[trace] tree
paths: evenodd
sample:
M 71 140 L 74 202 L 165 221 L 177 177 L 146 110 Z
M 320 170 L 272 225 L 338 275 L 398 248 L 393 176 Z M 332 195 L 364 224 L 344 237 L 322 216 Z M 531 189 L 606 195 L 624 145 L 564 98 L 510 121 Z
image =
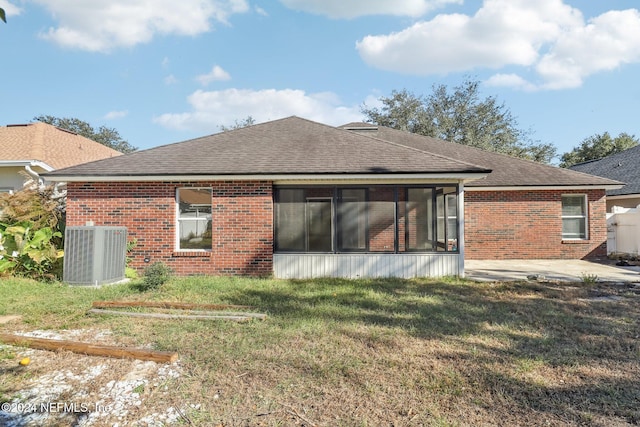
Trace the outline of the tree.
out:
M 432 94 L 428 96 L 418 96 L 406 90 L 392 92 L 391 96 L 379 98 L 383 104 L 382 108 L 368 108 L 365 104 L 361 110 L 368 122 L 423 135 L 471 146 L 490 151 L 502 153 L 521 158 L 547 163 L 556 155 L 556 148 L 552 145 L 531 141 L 530 132 L 519 129 L 517 121 L 503 103 L 499 104 L 495 97 L 480 99 L 479 82 L 468 80 L 453 88 L 453 93 L 444 85 L 434 85 Z
M 597 160 L 628 149 L 640 144 L 640 140 L 634 136 L 623 132 L 613 139 L 607 131 L 602 134 L 596 134 L 586 138 L 576 147 L 573 150 L 562 155 L 560 166 L 567 168 L 576 164 L 592 160 Z
M 223 125 L 220 126 L 220 131 L 225 132 L 230 131 L 246 127 L 251 126 L 255 124 L 255 121 L 251 115 L 250 115 L 245 118 L 245 119 L 241 121 L 235 120 L 234 125 L 228 127 Z
M 3 8 L 0 8 L 0 19 L 4 22 L 6 23 L 6 16 L 5 12 Z
M 43 115 L 33 118 L 33 120 L 45 123 L 70 131 L 87 138 L 111 148 L 115 150 L 126 154 L 137 150 L 138 149 L 130 144 L 120 136 L 117 130 L 103 126 L 96 130 L 88 123 L 76 118 L 60 118 L 48 115 Z

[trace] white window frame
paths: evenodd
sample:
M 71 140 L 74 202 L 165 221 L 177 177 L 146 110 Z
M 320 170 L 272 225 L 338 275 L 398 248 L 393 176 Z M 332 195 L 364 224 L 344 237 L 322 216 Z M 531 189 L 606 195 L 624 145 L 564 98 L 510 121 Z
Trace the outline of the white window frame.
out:
M 208 190 L 213 198 L 213 192 L 211 187 L 178 187 L 176 190 L 175 200 L 176 208 L 176 222 L 175 245 L 176 251 L 189 252 L 199 251 L 202 252 L 211 252 L 212 248 L 205 249 L 193 248 L 180 248 L 180 226 L 182 221 L 203 221 L 203 217 L 185 218 L 181 218 L 180 213 L 180 190 Z M 213 202 L 212 198 L 210 203 L 211 209 L 211 216 L 208 220 L 212 222 L 213 220 Z
M 561 216 L 564 229 L 564 219 L 584 219 L 585 231 L 583 237 L 568 237 L 564 235 L 564 231 L 562 234 L 562 240 L 589 240 L 589 209 L 588 198 L 586 194 L 563 194 L 561 197 Z M 562 211 L 564 204 L 564 197 L 580 197 L 583 201 L 584 215 L 565 215 Z

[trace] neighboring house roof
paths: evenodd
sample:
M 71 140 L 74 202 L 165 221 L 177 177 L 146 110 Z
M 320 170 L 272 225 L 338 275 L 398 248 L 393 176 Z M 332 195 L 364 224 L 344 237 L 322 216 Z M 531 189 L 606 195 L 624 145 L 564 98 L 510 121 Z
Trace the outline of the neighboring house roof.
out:
M 409 174 L 448 176 L 466 174 L 482 177 L 491 171 L 487 168 L 360 134 L 296 117 L 290 117 L 265 123 L 132 153 L 121 157 L 102 160 L 48 173 L 46 177 L 51 180 L 78 181 L 91 177 L 108 180 L 137 177 L 150 177 L 241 176 L 343 175 L 371 176 Z
M 344 129 L 348 129 L 406 146 L 436 154 L 461 161 L 470 162 L 493 170 L 485 179 L 466 183 L 465 187 L 528 187 L 551 186 L 610 186 L 623 185 L 612 177 L 604 178 L 566 169 L 556 167 L 484 150 L 473 147 L 385 127 L 365 123 L 357 122 L 340 126 Z
M 601 159 L 585 162 L 571 166 L 570 169 L 603 177 L 627 183 L 622 188 L 614 190 L 608 190 L 606 194 L 612 196 L 621 195 L 640 194 L 640 144 L 634 147 Z
M 48 169 L 59 169 L 91 161 L 112 157 L 120 156 L 122 153 L 71 132 L 40 122 L 30 124 L 1 126 L 0 131 L 0 162 L 23 162 L 27 161 L 44 163 Z

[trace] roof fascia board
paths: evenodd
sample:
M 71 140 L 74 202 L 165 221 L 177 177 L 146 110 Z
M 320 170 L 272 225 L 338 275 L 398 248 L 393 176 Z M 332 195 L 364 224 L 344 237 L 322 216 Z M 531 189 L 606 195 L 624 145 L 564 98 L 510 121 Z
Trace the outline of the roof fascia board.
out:
M 615 200 L 628 199 L 640 198 L 640 193 L 631 193 L 633 194 L 617 195 L 607 195 L 607 199 Z
M 189 181 L 270 181 L 276 182 L 309 181 L 323 182 L 332 181 L 388 181 L 404 181 L 419 180 L 423 181 L 452 180 L 467 182 L 485 178 L 489 173 L 475 173 L 468 172 L 464 173 L 405 174 L 305 174 L 241 175 L 150 175 L 136 176 L 132 175 L 122 176 L 67 176 L 63 175 L 49 176 L 44 176 L 46 181 L 59 182 L 124 182 Z
M 54 170 L 54 168 L 44 162 L 36 160 L 0 160 L 0 167 L 7 167 L 24 166 L 39 167 L 49 172 Z
M 549 186 L 492 186 L 483 187 L 479 186 L 465 186 L 465 192 L 480 191 L 527 191 L 550 190 L 580 190 L 599 189 L 610 190 L 622 188 L 623 185 L 617 185 L 614 184 L 610 185 L 571 185 L 565 186 L 561 185 Z

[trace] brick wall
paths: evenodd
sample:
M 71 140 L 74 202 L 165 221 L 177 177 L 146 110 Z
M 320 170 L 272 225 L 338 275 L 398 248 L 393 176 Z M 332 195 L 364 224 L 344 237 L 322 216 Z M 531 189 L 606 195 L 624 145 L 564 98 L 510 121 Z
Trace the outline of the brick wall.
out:
M 148 265 L 143 259 L 148 258 L 150 263 L 161 261 L 171 267 L 178 275 L 199 274 L 226 275 L 272 275 L 273 222 L 272 191 L 272 182 L 154 182 L 68 183 L 67 214 L 67 226 L 85 225 L 87 221 L 93 221 L 95 225 L 128 227 L 129 239 L 137 238 L 137 244 L 132 253 L 132 267 L 141 270 Z M 176 188 L 191 187 L 212 187 L 212 252 L 176 252 Z
M 465 191 L 465 259 L 580 259 L 606 256 L 606 203 L 604 190 L 575 191 L 546 191 Z M 589 219 L 588 226 L 588 241 L 562 241 L 561 198 L 562 194 L 586 194 L 588 198 Z
M 150 262 L 163 261 L 181 275 L 196 274 L 231 275 L 272 275 L 273 222 L 272 183 L 259 181 L 251 182 L 170 182 L 68 183 L 67 224 L 73 226 L 93 221 L 95 225 L 127 226 L 130 239 L 137 238 L 137 244 L 132 253 L 132 267 L 142 270 L 147 264 L 143 259 L 148 258 Z M 465 254 L 467 259 L 579 259 L 606 255 L 606 231 L 604 190 L 586 190 L 589 203 L 589 241 L 562 241 L 561 195 L 583 193 L 576 191 L 473 191 L 465 192 L 466 247 Z M 176 215 L 175 196 L 177 187 L 212 187 L 212 252 L 176 252 Z

